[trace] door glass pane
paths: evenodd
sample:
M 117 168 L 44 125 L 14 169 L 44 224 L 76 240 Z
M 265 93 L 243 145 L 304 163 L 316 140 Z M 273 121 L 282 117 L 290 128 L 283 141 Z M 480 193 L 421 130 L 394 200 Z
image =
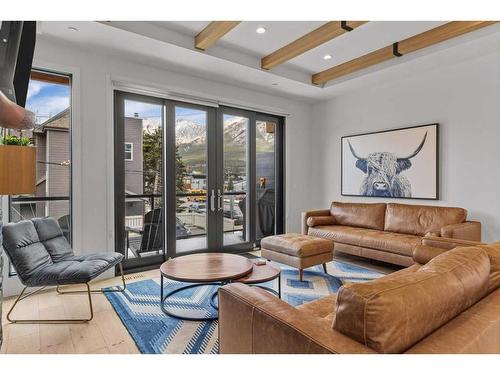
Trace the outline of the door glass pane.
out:
M 176 235 L 177 239 L 176 254 L 192 250 L 203 249 L 207 247 L 207 166 L 207 112 L 203 110 L 177 106 L 175 110 L 176 170 Z
M 164 251 L 163 198 L 163 125 L 162 106 L 133 100 L 125 100 L 124 141 L 125 205 L 126 258 L 142 258 L 162 254 Z
M 258 242 L 261 238 L 275 234 L 275 139 L 276 124 L 273 122 L 256 120 L 256 176 L 257 180 L 256 185 L 256 239 Z
M 248 185 L 247 181 L 248 171 L 247 151 L 248 143 L 248 131 L 249 119 L 244 117 L 223 114 L 223 172 L 224 180 L 223 203 L 224 229 L 224 245 L 231 245 L 249 241 L 248 211 Z

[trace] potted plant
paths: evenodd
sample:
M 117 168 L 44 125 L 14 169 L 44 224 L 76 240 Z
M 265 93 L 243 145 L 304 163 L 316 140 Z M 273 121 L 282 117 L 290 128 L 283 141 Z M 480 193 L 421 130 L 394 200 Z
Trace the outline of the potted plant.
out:
M 22 136 L 22 130 L 18 136 L 7 133 L 6 129 L 3 129 L 0 138 L 0 195 L 15 194 L 33 194 L 36 188 L 35 183 L 36 150 L 33 146 L 30 138 Z

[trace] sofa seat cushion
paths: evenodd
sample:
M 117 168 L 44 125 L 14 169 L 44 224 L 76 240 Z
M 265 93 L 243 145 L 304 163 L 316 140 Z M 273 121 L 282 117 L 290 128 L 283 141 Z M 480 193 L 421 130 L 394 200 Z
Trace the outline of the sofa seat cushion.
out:
M 261 248 L 274 251 L 296 257 L 307 257 L 327 253 L 332 253 L 334 245 L 332 241 L 327 239 L 294 233 L 287 233 L 287 234 L 271 236 L 265 238 L 261 240 Z
M 413 249 L 421 243 L 421 237 L 410 235 L 353 227 L 336 225 L 320 226 L 309 228 L 308 235 L 330 239 L 336 242 L 379 250 L 412 257 Z
M 341 287 L 338 294 L 334 329 L 371 348 L 380 353 L 401 353 L 446 323 L 484 297 L 487 291 L 490 271 L 490 261 L 486 251 L 477 247 L 471 248 L 456 248 L 438 256 L 414 272 L 406 272 L 400 271 L 388 276 L 364 283 L 351 284 Z
M 408 256 L 412 256 L 414 249 L 421 244 L 421 237 L 412 235 L 389 232 L 377 231 L 375 232 L 366 234 L 361 239 L 360 244 L 361 246 L 370 248 Z
M 29 286 L 67 285 L 71 284 L 86 283 L 121 262 L 123 255 L 118 253 L 95 253 L 86 255 L 65 257 L 62 261 L 48 265 L 39 270 L 25 283 Z
M 298 306 L 297 309 L 305 313 L 309 316 L 312 316 L 320 319 L 324 319 L 326 324 L 332 325 L 335 317 L 335 308 L 337 296 L 336 294 L 332 294 L 327 296 L 311 302 L 308 302 Z

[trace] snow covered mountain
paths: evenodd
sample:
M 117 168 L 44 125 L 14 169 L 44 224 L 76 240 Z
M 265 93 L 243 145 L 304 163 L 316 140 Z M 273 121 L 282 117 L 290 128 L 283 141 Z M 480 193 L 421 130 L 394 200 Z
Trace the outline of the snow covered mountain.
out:
M 198 124 L 190 120 L 179 118 L 176 122 L 175 132 L 176 134 L 176 145 L 183 145 L 200 144 L 206 142 L 206 127 Z
M 194 153 L 202 155 L 206 150 L 207 142 L 206 127 L 189 119 L 179 117 L 176 121 L 176 126 L 175 130 L 176 136 L 176 144 L 179 148 L 180 152 L 185 155 Z M 243 150 L 241 146 L 247 143 L 246 118 L 230 117 L 224 121 L 224 144 L 227 149 L 238 150 Z M 258 152 L 272 152 L 274 149 L 274 134 L 266 132 L 266 124 L 263 122 L 257 122 L 256 132 L 257 148 Z M 161 125 L 159 119 L 153 118 L 142 118 L 144 132 L 150 134 L 156 131 Z
M 206 127 L 198 124 L 190 120 L 179 118 L 176 122 L 176 145 L 183 146 L 206 143 Z M 224 141 L 238 145 L 242 145 L 246 143 L 246 119 L 242 118 L 238 118 L 236 119 L 226 120 L 224 123 Z M 274 141 L 274 134 L 266 132 L 266 128 L 265 125 L 261 126 L 258 123 L 256 134 L 258 141 L 259 139 L 267 143 L 272 144 Z

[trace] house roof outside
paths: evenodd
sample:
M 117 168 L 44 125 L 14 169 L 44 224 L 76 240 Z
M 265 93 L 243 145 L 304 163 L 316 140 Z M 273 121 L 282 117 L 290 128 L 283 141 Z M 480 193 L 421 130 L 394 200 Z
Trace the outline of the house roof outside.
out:
M 42 133 L 46 130 L 49 129 L 65 131 L 69 131 L 69 119 L 70 109 L 69 107 L 65 109 L 36 127 L 33 131 L 36 133 Z

